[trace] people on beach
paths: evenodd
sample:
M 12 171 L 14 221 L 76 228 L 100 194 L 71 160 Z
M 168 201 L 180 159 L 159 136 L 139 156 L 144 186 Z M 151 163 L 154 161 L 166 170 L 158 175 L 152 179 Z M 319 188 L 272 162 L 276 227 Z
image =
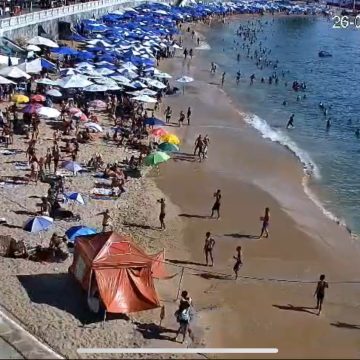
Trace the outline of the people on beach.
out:
M 182 335 L 182 339 L 181 343 L 184 343 L 187 332 L 190 338 L 194 343 L 194 337 L 193 332 L 190 326 L 190 323 L 192 319 L 192 301 L 189 296 L 187 291 L 182 291 L 181 297 L 180 299 L 179 306 L 175 314 L 176 319 L 179 325 L 179 327 L 174 338 L 174 341 L 177 341 L 177 339 L 180 334 Z
M 233 270 L 235 274 L 235 281 L 238 277 L 238 274 L 239 270 L 243 263 L 242 256 L 242 250 L 241 246 L 237 246 L 236 249 L 236 255 L 232 257 L 235 259 L 235 263 L 233 267 Z
M 208 261 L 210 257 L 211 263 L 210 267 L 214 265 L 213 254 L 213 249 L 215 245 L 215 240 L 211 237 L 211 233 L 209 232 L 206 233 L 206 234 L 204 246 L 204 250 L 206 263 L 206 266 L 208 266 Z
M 185 115 L 183 111 L 181 109 L 178 122 L 180 128 L 183 124 L 185 119 Z
M 329 287 L 327 282 L 325 280 L 325 276 L 326 275 L 322 274 L 317 284 L 317 286 L 315 290 L 314 296 L 316 296 L 317 302 L 316 308 L 318 311 L 318 315 L 320 315 L 322 308 L 323 303 L 325 296 L 325 289 Z
M 214 204 L 212 208 L 211 215 L 210 217 L 213 218 L 215 213 L 217 213 L 217 219 L 220 219 L 220 215 L 221 197 L 222 199 L 221 190 L 219 189 L 212 195 L 215 197 L 215 201 Z
M 198 152 L 198 155 L 199 157 L 202 150 L 203 146 L 203 141 L 202 136 L 203 135 L 199 134 L 195 141 L 194 153 L 194 157 Z
M 289 127 L 294 128 L 294 116 L 296 115 L 292 114 L 290 117 L 286 126 L 286 130 L 287 129 L 291 128 Z
M 221 86 L 223 87 L 225 79 L 226 73 L 227 72 L 223 72 L 221 80 Z
M 211 62 L 211 67 L 210 72 L 211 74 L 215 74 L 216 70 L 216 64 L 213 62 Z
M 112 219 L 111 214 L 110 216 L 110 211 L 111 210 L 107 209 L 103 212 L 101 212 L 96 215 L 97 216 L 101 215 L 103 217 L 102 220 L 102 232 L 106 232 L 109 228 L 111 232 L 113 230 Z
M 270 208 L 266 207 L 265 210 L 264 216 L 259 219 L 262 221 L 262 225 L 261 232 L 259 238 L 265 237 L 267 238 L 269 237 L 268 226 L 269 228 L 270 216 Z
M 166 207 L 165 200 L 166 199 L 162 198 L 156 201 L 159 203 L 160 203 L 160 212 L 159 216 L 160 226 L 160 230 L 164 230 L 166 229 L 165 220 L 166 213 L 165 210 Z
M 166 122 L 167 124 L 170 123 L 172 112 L 172 110 L 170 106 L 167 106 L 167 107 L 164 113 L 165 115 Z

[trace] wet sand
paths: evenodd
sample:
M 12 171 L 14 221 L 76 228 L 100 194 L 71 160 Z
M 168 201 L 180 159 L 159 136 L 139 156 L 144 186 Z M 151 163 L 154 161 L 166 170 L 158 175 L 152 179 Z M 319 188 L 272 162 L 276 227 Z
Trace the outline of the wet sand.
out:
M 237 110 L 223 91 L 219 88 L 221 68 L 214 78 L 210 77 L 209 64 L 200 53 L 195 51 L 194 60 L 184 62 L 180 52 L 176 60 L 168 60 L 162 64 L 162 69 L 171 73 L 174 79 L 184 74 L 194 77 L 195 81 L 185 86 L 185 94 L 165 98 L 162 108 L 169 104 L 173 110 L 173 121 L 177 121 L 179 112 L 191 106 L 193 113 L 191 127 L 173 128 L 183 141 L 181 151 L 188 154 L 193 152 L 193 144 L 198 133 L 210 135 L 209 159 L 204 162 L 193 161 L 191 156 L 183 156 L 183 160 L 171 161 L 162 167 L 156 183 L 181 210 L 180 216 L 187 228 L 183 234 L 184 250 L 190 252 L 191 257 L 182 259 L 184 264 L 197 270 L 185 270 L 184 287 L 189 290 L 199 311 L 197 323 L 205 331 L 205 342 L 208 347 L 279 347 L 279 354 L 275 357 L 317 357 L 358 357 L 360 346 L 358 341 L 360 309 L 358 303 L 360 291 L 359 284 L 335 284 L 331 281 L 347 281 L 360 279 L 357 263 L 359 252 L 358 246 L 345 229 L 326 218 L 304 193 L 302 184 L 303 178 L 302 168 L 293 155 L 279 146 L 264 140 L 252 129 L 243 122 Z M 316 316 L 314 292 L 316 281 L 321 273 L 325 273 L 330 284 L 321 316 Z M 211 231 L 216 240 L 214 269 L 204 267 L 203 241 L 206 231 Z M 271 210 L 270 238 L 257 240 L 261 225 L 260 219 L 267 205 Z M 215 190 L 222 189 L 222 212 L 220 220 L 209 219 Z M 233 280 L 232 268 L 234 264 L 235 247 L 239 245 L 243 247 L 244 263 L 237 281 Z M 188 38 L 184 46 L 195 47 Z M 200 31 L 204 32 L 204 26 L 200 26 Z

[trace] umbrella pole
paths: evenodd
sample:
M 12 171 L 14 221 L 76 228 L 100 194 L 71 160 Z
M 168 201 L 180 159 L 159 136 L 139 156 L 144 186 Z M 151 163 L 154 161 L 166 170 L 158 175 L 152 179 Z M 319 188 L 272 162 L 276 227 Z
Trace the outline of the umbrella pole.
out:
M 177 295 L 175 300 L 178 300 L 180 293 L 182 283 L 183 279 L 184 272 L 184 268 L 182 268 L 182 270 L 179 282 Z
M 104 328 L 106 319 L 107 312 L 105 309 L 104 315 L 102 327 Z
M 183 94 L 184 96 L 185 85 L 183 85 Z

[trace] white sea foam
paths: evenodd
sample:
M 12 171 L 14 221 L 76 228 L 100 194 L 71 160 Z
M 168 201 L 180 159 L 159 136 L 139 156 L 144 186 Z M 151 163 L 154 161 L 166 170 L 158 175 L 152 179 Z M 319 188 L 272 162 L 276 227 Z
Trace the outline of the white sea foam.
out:
M 211 46 L 206 42 L 205 41 L 201 41 L 201 44 L 199 46 L 195 47 L 195 50 L 210 50 L 211 48 Z
M 320 172 L 317 166 L 306 151 L 302 149 L 285 133 L 279 129 L 274 129 L 263 119 L 255 115 L 246 114 L 242 114 L 246 122 L 260 132 L 263 138 L 276 142 L 284 146 L 292 152 L 300 161 L 303 165 L 305 174 L 302 181 L 303 188 L 305 193 L 317 207 L 321 210 L 324 215 L 341 226 L 345 227 L 350 234 L 354 237 L 356 237 L 347 226 L 344 219 L 340 219 L 324 207 L 324 206 L 320 200 L 311 190 L 309 186 L 309 180 L 312 176 L 318 179 L 322 178 Z

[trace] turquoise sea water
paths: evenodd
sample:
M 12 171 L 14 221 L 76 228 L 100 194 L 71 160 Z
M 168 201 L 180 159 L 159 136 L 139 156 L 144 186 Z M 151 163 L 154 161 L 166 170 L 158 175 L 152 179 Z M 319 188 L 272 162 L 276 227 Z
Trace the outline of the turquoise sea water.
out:
M 246 20 L 233 20 L 228 24 L 217 24 L 206 36 L 211 48 L 207 53 L 208 59 L 217 63 L 219 67 L 218 72 L 226 71 L 224 89 L 247 115 L 246 120 L 261 133 L 264 138 L 281 143 L 295 153 L 304 166 L 306 172 L 311 173 L 310 186 L 322 204 L 327 215 L 333 215 L 356 233 L 360 235 L 360 213 L 359 209 L 360 187 L 360 140 L 355 135 L 355 130 L 360 127 L 360 29 L 332 29 L 332 22 L 323 18 L 310 17 L 306 18 L 284 17 L 278 18 L 264 17 L 253 20 L 253 25 Z M 256 60 L 247 57 L 247 49 L 242 47 L 244 41 L 235 34 L 240 24 L 263 30 L 257 32 L 257 40 L 251 45 L 250 57 L 262 41 L 262 48 L 271 49 L 271 53 L 267 55 L 268 60 L 279 61 L 277 69 L 272 66 L 264 66 L 262 70 L 256 65 Z M 296 92 L 291 89 L 294 80 L 307 83 L 305 92 Z M 286 125 L 291 113 L 295 114 L 295 128 L 287 130 Z M 268 79 L 276 70 L 279 80 L 278 84 L 268 84 Z M 321 50 L 325 50 L 331 53 L 333 57 L 321 58 L 317 54 Z M 326 117 L 318 106 L 321 101 L 326 107 L 331 106 Z M 241 72 L 240 83 L 237 87 L 235 79 L 237 70 Z M 257 78 L 251 87 L 249 76 L 254 73 Z M 325 120 L 330 117 L 331 127 L 327 130 Z M 261 83 L 260 78 L 265 77 L 265 83 Z M 240 52 L 240 62 L 236 59 Z M 284 70 L 285 77 L 281 76 Z M 285 99 L 287 104 L 283 105 Z

